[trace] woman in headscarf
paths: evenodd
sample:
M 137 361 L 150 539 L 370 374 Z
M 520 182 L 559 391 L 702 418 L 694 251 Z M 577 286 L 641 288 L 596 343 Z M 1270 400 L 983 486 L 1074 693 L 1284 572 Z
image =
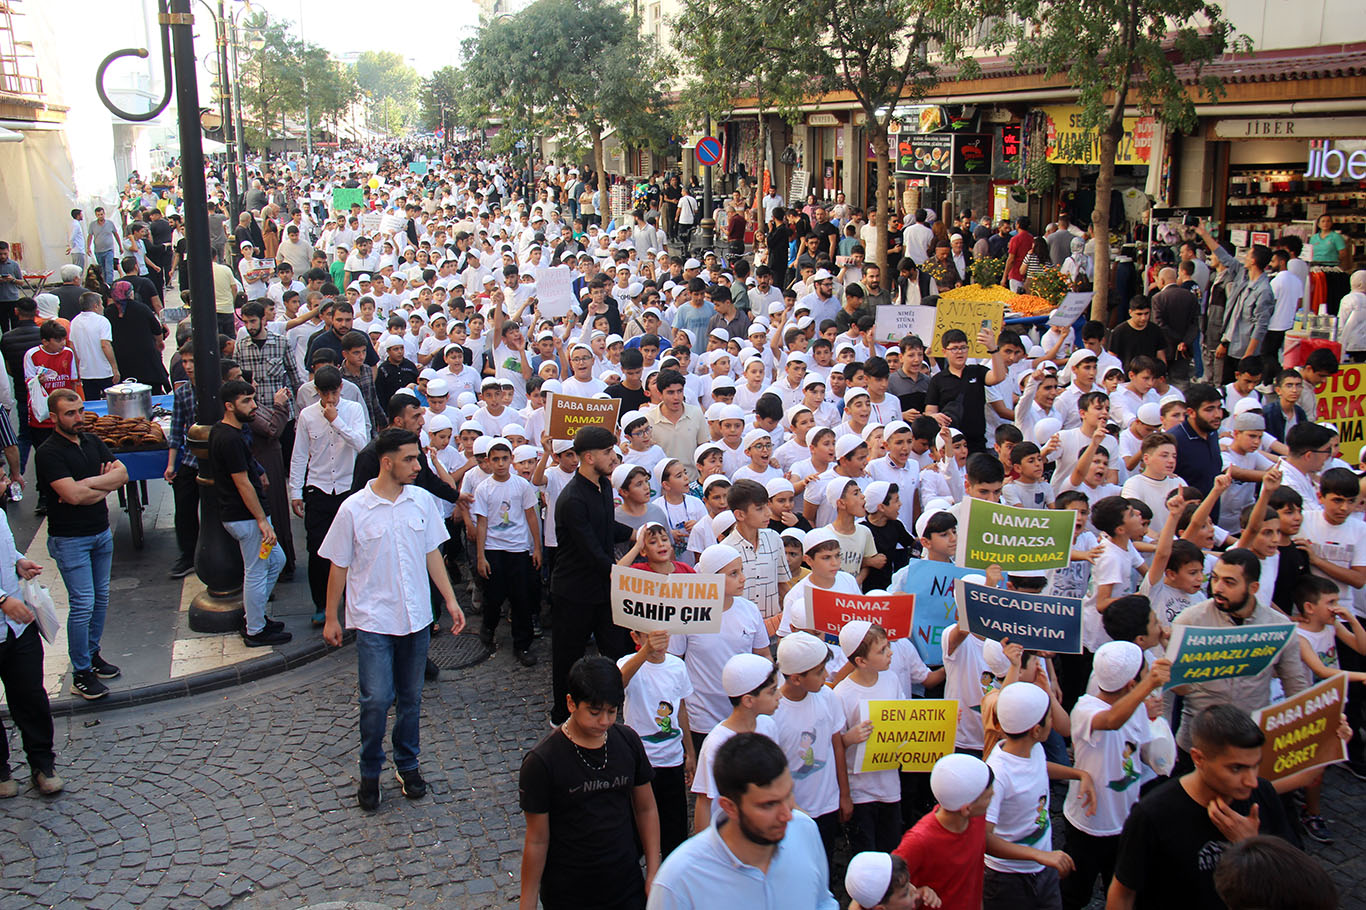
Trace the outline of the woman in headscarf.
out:
M 1074 237 L 1070 242 L 1070 254 L 1062 265 L 1061 270 L 1064 276 L 1068 278 L 1076 290 L 1090 290 L 1094 277 L 1094 265 L 1090 257 L 1085 254 L 1085 239 L 1081 237 Z
M 1341 299 L 1338 316 L 1340 328 L 1339 338 L 1342 348 L 1352 362 L 1361 363 L 1366 361 L 1366 270 L 1355 270 L 1350 277 L 1350 292 Z
M 153 395 L 171 391 L 169 379 L 161 355 L 167 330 L 148 306 L 137 299 L 129 281 L 116 281 L 112 290 L 112 301 L 105 309 L 105 316 L 111 322 L 112 343 L 123 380 L 136 380 L 151 386 Z
M 273 204 L 268 206 L 263 210 L 260 225 L 263 258 L 274 259 L 279 246 L 280 234 L 279 226 L 276 219 L 278 210 Z
M 990 250 L 989 239 L 991 236 L 991 229 L 985 225 L 978 225 L 973 232 L 973 237 L 974 243 L 972 247 L 972 255 L 973 259 L 983 259 L 990 258 Z
M 55 294 L 47 293 L 39 293 L 34 299 L 38 309 L 38 324 L 54 320 L 67 329 L 69 340 L 70 321 L 59 317 L 60 300 Z

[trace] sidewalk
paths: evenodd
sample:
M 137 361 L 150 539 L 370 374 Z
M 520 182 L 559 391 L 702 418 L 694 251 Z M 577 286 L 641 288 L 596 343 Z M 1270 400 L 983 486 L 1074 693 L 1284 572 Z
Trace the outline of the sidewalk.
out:
M 28 488 L 22 501 L 9 507 L 7 515 L 19 549 L 45 569 L 39 578 L 49 586 L 63 625 L 54 643 L 45 646 L 45 683 L 55 714 L 73 713 L 176 697 L 256 679 L 316 659 L 331 650 L 322 642 L 320 629 L 311 628 L 312 606 L 307 583 L 302 521 L 291 522 L 300 559 L 294 581 L 278 583 L 270 614 L 285 623 L 295 640 L 279 648 L 247 648 L 238 634 L 203 634 L 189 631 L 188 604 L 205 587 L 195 574 L 180 580 L 169 579 L 166 574 L 178 555 L 173 527 L 173 495 L 165 480 L 148 480 L 148 504 L 144 512 L 145 544 L 143 551 L 133 549 L 126 513 L 120 509 L 116 495 L 108 498 L 114 548 L 109 608 L 101 649 L 104 658 L 122 669 L 121 677 L 107 681 L 111 691 L 107 697 L 91 703 L 70 693 L 70 670 L 65 631 L 67 592 L 47 550 L 47 521 L 32 514 L 36 500 L 30 463 Z

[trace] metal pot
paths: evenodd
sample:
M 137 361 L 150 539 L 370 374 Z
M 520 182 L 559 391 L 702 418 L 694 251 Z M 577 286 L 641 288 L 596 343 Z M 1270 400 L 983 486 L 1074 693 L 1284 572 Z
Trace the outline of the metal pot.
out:
M 140 382 L 130 381 L 111 386 L 104 392 L 109 415 L 130 419 L 151 417 L 151 386 Z

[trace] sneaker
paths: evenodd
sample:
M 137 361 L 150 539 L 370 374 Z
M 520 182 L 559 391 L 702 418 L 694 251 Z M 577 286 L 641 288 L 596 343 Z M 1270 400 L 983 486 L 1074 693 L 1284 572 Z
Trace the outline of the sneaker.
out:
M 529 649 L 521 649 L 514 652 L 515 659 L 524 667 L 531 667 L 537 665 L 537 658 L 531 653 Z
M 367 812 L 372 812 L 377 809 L 381 801 L 381 793 L 378 777 L 362 777 L 357 793 L 357 800 L 360 807 Z
M 1307 835 L 1320 843 L 1327 845 L 1331 845 L 1333 841 L 1325 821 L 1321 816 L 1302 813 L 1300 819 Z
M 180 579 L 194 573 L 195 569 L 193 560 L 187 560 L 182 558 L 176 561 L 168 573 L 168 578 L 173 579 Z
M 284 644 L 292 640 L 291 633 L 280 630 L 272 630 L 268 626 L 259 633 L 253 635 L 243 632 L 242 637 L 246 647 L 264 647 Z
M 34 787 L 44 796 L 52 796 L 61 792 L 64 788 L 64 781 L 53 771 L 34 771 L 31 778 Z
M 406 799 L 414 800 L 424 798 L 427 792 L 427 785 L 418 768 L 414 768 L 406 771 L 396 771 L 396 777 L 401 786 L 402 792 Z
M 312 626 L 316 628 L 324 626 L 326 621 L 326 615 L 324 611 L 316 611 L 312 617 Z
M 107 696 L 109 689 L 98 678 L 93 670 L 73 672 L 72 676 L 71 693 L 89 700 L 96 700 Z
M 0 799 L 15 798 L 18 794 L 18 785 L 16 781 L 7 774 L 3 780 L 0 780 Z
M 265 630 L 273 632 L 278 632 L 284 630 L 285 624 L 281 621 L 273 619 L 267 618 L 265 622 Z
M 424 671 L 424 677 L 426 681 L 435 681 L 439 679 L 440 673 L 440 668 L 436 665 L 434 661 L 428 657 Z
M 91 654 L 91 667 L 97 677 L 101 679 L 111 679 L 118 678 L 121 674 L 120 668 L 107 662 L 101 657 L 100 652 L 97 651 Z

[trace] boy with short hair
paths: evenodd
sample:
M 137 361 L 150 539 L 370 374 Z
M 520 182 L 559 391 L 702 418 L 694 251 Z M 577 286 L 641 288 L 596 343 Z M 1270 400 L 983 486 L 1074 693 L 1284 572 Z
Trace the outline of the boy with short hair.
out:
M 494 650 L 496 630 L 505 600 L 509 603 L 512 621 L 514 654 L 518 662 L 527 667 L 534 666 L 537 660 L 529 651 L 534 638 L 531 617 L 539 608 L 539 587 L 536 583 L 541 561 L 541 541 L 536 490 L 526 479 L 511 472 L 512 447 L 506 439 L 495 438 L 490 442 L 486 462 L 492 475 L 476 488 L 470 511 L 476 519 L 476 571 L 482 580 L 483 626 L 479 636 L 487 649 Z
M 1096 561 L 1083 603 L 1083 644 L 1086 651 L 1092 653 L 1108 640 L 1101 622 L 1101 616 L 1112 600 L 1134 593 L 1134 574 L 1144 562 L 1133 545 L 1133 539 L 1141 539 L 1143 532 L 1143 520 L 1138 510 L 1124 497 L 1112 496 L 1098 501 L 1092 508 L 1091 522 L 1101 536 L 1102 554 Z
M 691 790 L 696 796 L 694 812 L 694 834 L 704 831 L 711 825 L 711 807 L 719 794 L 712 773 L 716 753 L 722 744 L 738 733 L 760 733 L 777 742 L 778 732 L 773 716 L 779 702 L 777 669 L 770 659 L 762 655 L 741 653 L 733 656 L 726 662 L 721 674 L 721 685 L 731 705 L 731 712 L 708 732 L 698 752 L 697 765 Z
M 872 725 L 866 718 L 865 703 L 875 700 L 899 700 L 907 697 L 897 676 L 891 672 L 892 654 L 889 640 L 883 627 L 864 620 L 854 620 L 845 624 L 840 633 L 840 647 L 855 669 L 835 687 L 834 692 L 841 704 L 847 728 L 842 737 L 845 747 L 865 742 L 872 733 Z M 886 770 L 849 773 L 852 816 L 846 828 L 851 848 L 855 853 L 873 849 L 888 853 L 897 846 L 900 832 L 900 782 L 898 770 Z
M 1122 425 L 1135 419 L 1139 407 L 1146 403 L 1151 403 L 1160 407 L 1160 396 L 1153 389 L 1158 366 L 1154 358 L 1144 355 L 1134 357 L 1128 364 L 1127 371 L 1129 381 L 1120 385 L 1111 395 L 1111 416 Z
M 842 560 L 841 544 L 830 527 L 819 527 L 805 534 L 802 546 L 810 572 L 793 585 L 784 598 L 782 616 L 775 633 L 781 638 L 796 630 L 809 631 L 814 628 L 807 606 L 806 591 L 807 587 L 849 594 L 858 594 L 862 591 L 853 576 L 841 570 Z
M 790 587 L 791 579 L 779 534 L 768 527 L 771 516 L 766 487 L 754 480 L 739 479 L 733 483 L 727 496 L 727 505 L 734 513 L 736 521 L 735 528 L 722 542 L 736 549 L 743 559 L 745 582 L 745 596 L 758 607 L 762 615 L 776 627 L 783 599 Z
M 1155 432 L 1143 440 L 1140 450 L 1142 471 L 1128 478 L 1123 484 L 1122 496 L 1143 501 L 1155 515 L 1165 514 L 1167 498 L 1183 485 L 1181 478 L 1174 476 L 1177 459 L 1177 447 L 1175 438 L 1163 432 Z
M 1012 447 L 1009 456 L 1015 479 L 1005 485 L 1002 491 L 1002 503 L 1011 506 L 1040 509 L 1051 507 L 1054 497 L 1052 485 L 1043 479 L 1045 466 L 1044 457 L 1039 446 L 1031 442 L 1022 442 Z
M 870 529 L 856 521 L 867 516 L 864 493 L 854 479 L 840 476 L 830 480 L 826 486 L 825 501 L 834 503 L 836 508 L 835 517 L 829 526 L 839 543 L 841 550 L 841 569 L 853 576 L 861 586 L 871 569 L 885 567 L 888 557 L 878 553 Z

